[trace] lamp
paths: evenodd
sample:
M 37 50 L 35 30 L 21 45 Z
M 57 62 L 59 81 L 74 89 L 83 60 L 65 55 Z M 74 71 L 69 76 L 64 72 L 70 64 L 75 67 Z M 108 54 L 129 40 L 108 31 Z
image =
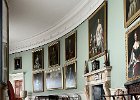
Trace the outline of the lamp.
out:
M 25 100 L 25 99 L 27 96 L 27 91 L 25 90 L 21 91 L 20 92 L 20 97 L 23 99 L 21 100 Z

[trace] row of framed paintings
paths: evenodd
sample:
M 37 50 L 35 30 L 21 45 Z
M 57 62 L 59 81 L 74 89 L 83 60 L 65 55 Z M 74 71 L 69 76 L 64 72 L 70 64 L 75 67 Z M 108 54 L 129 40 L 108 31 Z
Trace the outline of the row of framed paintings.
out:
M 76 34 L 77 35 L 76 31 L 72 31 L 74 32 L 69 33 L 65 39 L 65 60 L 66 62 L 70 61 L 74 59 L 76 59 L 76 50 L 77 52 L 76 46 L 77 44 L 76 39 L 77 41 L 76 37 L 77 38 Z M 59 66 L 60 64 L 60 41 L 53 41 L 48 47 L 48 66 L 50 67 Z M 41 50 L 37 50 L 33 51 L 33 55 L 32 53 L 33 57 L 32 56 L 33 60 L 33 70 L 39 69 L 43 69 L 44 67 L 43 68 L 44 61 L 43 63 L 44 59 L 44 49 L 39 49 Z
M 107 49 L 107 1 L 104 1 L 93 13 L 88 19 L 89 37 L 89 60 L 92 60 L 97 58 L 105 54 L 105 52 Z M 125 43 L 126 49 L 126 77 L 128 81 L 135 80 L 139 78 L 140 78 L 140 63 L 139 65 L 140 59 L 140 53 L 139 55 L 140 50 L 139 47 L 140 49 L 139 43 L 140 45 L 140 35 L 139 37 L 140 31 L 140 22 L 138 22 L 138 23 L 131 28 L 131 29 L 126 32 L 126 38 L 125 36 L 126 45 Z M 124 0 L 124 27 L 126 28 L 130 26 L 138 17 L 139 19 L 140 13 L 140 1 L 138 0 Z
M 70 33 L 66 36 L 65 41 L 65 61 L 68 62 L 73 60 L 76 59 L 76 54 L 77 48 L 76 50 L 77 44 L 77 35 L 76 31 L 74 31 Z M 56 42 L 52 42 L 48 47 L 48 66 L 50 67 L 59 66 L 60 64 L 60 41 L 54 41 Z M 32 62 L 33 66 L 32 68 L 33 70 L 44 69 L 44 49 L 42 48 L 40 49 L 36 49 L 32 51 Z M 16 57 L 14 60 L 14 68 L 15 70 L 20 69 L 22 69 L 22 57 Z
M 103 55 L 104 55 L 105 51 L 106 49 L 107 51 L 107 1 L 104 1 L 93 13 L 88 19 L 89 37 L 89 60 L 92 60 L 97 58 Z M 139 19 L 140 13 L 140 1 L 138 0 L 124 0 L 124 27 L 126 28 L 132 24 L 138 17 Z
M 107 49 L 107 1 L 105 1 L 98 7 L 88 19 L 89 35 L 89 59 L 93 60 L 103 55 L 105 50 Z M 72 59 L 76 58 L 77 44 L 77 40 L 76 31 L 73 32 L 72 31 L 70 35 L 69 33 L 65 39 L 65 61 L 68 61 Z M 61 42 L 57 41 L 52 43 L 48 46 L 48 66 L 51 66 L 49 67 L 60 65 L 60 43 Z M 139 0 L 135 0 L 136 5 L 136 9 L 133 13 L 128 10 L 130 10 L 131 2 L 130 4 L 129 0 L 124 0 L 124 4 L 125 20 L 125 26 L 128 26 L 135 19 L 139 17 L 140 11 Z M 33 51 L 33 70 L 39 69 L 42 68 L 43 70 L 44 60 L 44 51 L 42 48 L 41 50 L 37 50 Z M 22 64 L 19 63 L 23 62 L 21 60 L 21 58 L 16 58 L 15 61 L 15 69 L 18 69 L 22 67 Z
M 136 80 L 140 78 L 140 21 L 134 25 L 126 32 L 125 36 L 125 40 L 126 54 L 126 78 L 129 82 L 130 81 Z M 129 27 L 134 21 L 139 18 L 140 14 L 140 0 L 124 0 L 124 21 L 125 19 L 124 24 L 125 28 Z
M 69 64 L 64 66 L 64 70 L 63 71 L 63 67 L 58 67 L 50 68 L 49 70 L 45 72 L 45 78 L 44 75 L 44 71 L 41 71 L 33 73 L 33 91 L 36 92 L 43 92 L 44 90 L 44 82 L 45 84 L 46 91 L 47 90 L 61 89 L 65 88 L 66 89 L 72 89 L 77 88 L 77 77 L 76 79 L 77 75 L 77 69 L 76 62 L 72 62 Z M 44 81 L 45 79 L 45 82 Z
M 107 2 L 103 2 L 103 4 L 88 18 L 89 24 L 88 23 L 89 31 L 89 59 L 92 60 L 97 58 L 103 55 L 104 55 L 105 51 L 107 48 Z M 65 42 L 65 61 L 68 62 L 73 60 L 76 59 L 77 53 L 77 33 L 75 30 L 66 35 Z M 48 47 L 48 65 L 49 67 L 58 66 L 60 65 L 60 41 L 55 41 L 51 43 L 50 44 Z M 44 49 L 42 48 L 43 49 L 38 49 L 33 51 L 32 53 L 33 65 L 33 70 L 42 69 L 44 69 Z M 15 69 L 17 69 L 21 67 L 18 63 L 20 62 L 21 64 L 20 58 L 16 58 L 15 61 Z
M 88 31 L 89 37 L 88 41 L 89 47 L 88 45 L 89 53 L 89 60 L 92 60 L 97 58 L 105 54 L 105 50 L 107 50 L 107 1 L 105 1 L 98 7 L 88 19 Z M 139 33 L 139 23 L 136 25 L 127 32 L 126 33 L 126 49 L 127 69 L 127 78 L 128 80 L 132 80 L 136 77 L 140 77 L 140 74 L 133 75 L 135 74 L 134 69 L 135 67 L 130 66 L 131 59 L 130 58 L 134 56 L 131 56 L 131 52 L 133 45 L 134 41 L 135 41 L 133 37 L 134 35 L 135 30 L 137 30 L 138 35 Z M 140 1 L 138 0 L 124 0 L 124 20 L 125 18 L 124 24 L 125 22 L 124 26 L 127 27 L 138 18 L 139 18 L 140 12 Z M 65 37 L 65 61 L 71 61 L 72 59 L 76 59 L 77 47 L 77 35 L 76 31 L 75 31 Z M 48 66 L 50 66 L 50 68 L 54 66 L 60 65 L 60 43 L 61 42 L 57 41 L 52 43 L 48 46 Z M 40 69 L 44 69 L 44 49 L 39 49 L 41 50 L 37 50 L 33 51 L 32 56 L 33 54 L 33 70 Z M 15 61 L 15 69 L 17 69 L 21 68 L 22 63 L 21 58 L 16 58 Z M 131 11 L 132 8 L 134 8 L 134 12 L 133 10 Z

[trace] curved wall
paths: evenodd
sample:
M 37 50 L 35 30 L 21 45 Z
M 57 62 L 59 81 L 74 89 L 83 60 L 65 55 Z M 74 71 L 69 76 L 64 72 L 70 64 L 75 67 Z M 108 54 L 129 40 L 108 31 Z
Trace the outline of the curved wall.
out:
M 108 0 L 108 20 L 107 31 L 108 29 L 107 36 L 107 43 L 109 52 L 110 60 L 110 65 L 112 66 L 111 75 L 111 87 L 112 89 L 117 88 L 124 88 L 124 83 L 126 83 L 126 57 L 125 52 L 126 54 L 125 45 L 125 35 L 126 31 L 136 24 L 140 19 L 139 17 L 133 24 L 132 24 L 127 28 L 125 30 L 124 25 L 124 19 L 123 0 Z M 61 90 L 47 91 L 39 93 L 33 93 L 33 95 L 42 95 L 55 94 L 59 94 L 78 93 L 82 95 L 82 100 L 85 100 L 84 87 L 85 81 L 83 76 L 84 74 L 84 68 L 85 60 L 88 60 L 88 20 L 85 20 L 82 24 L 78 23 L 76 23 L 70 24 L 74 26 L 64 29 L 63 33 L 67 34 L 66 33 L 70 31 L 77 26 L 79 26 L 75 29 L 77 30 L 77 89 Z M 27 50 L 29 51 L 18 52 L 20 53 L 11 54 L 9 59 L 10 71 L 8 72 L 13 73 L 22 72 L 26 72 L 25 77 L 25 89 L 32 92 L 33 88 L 32 87 L 32 50 Z M 60 54 L 60 58 L 61 56 L 60 62 L 60 66 L 64 68 L 65 60 L 65 44 L 64 46 L 65 40 L 65 35 L 63 37 L 59 38 L 60 42 L 60 49 L 61 47 Z M 14 70 L 14 58 L 20 56 L 22 56 L 22 62 L 23 68 L 20 70 Z M 44 65 L 46 71 L 48 67 L 48 44 L 44 45 L 43 44 L 44 50 Z M 97 5 L 93 7 L 89 5 L 88 10 L 84 10 L 93 13 L 96 7 L 97 9 Z M 100 62 L 102 68 L 104 65 L 104 56 L 101 57 L 99 58 Z M 55 38 L 42 42 L 44 43 L 53 40 L 57 39 L 56 37 Z M 17 51 L 23 50 L 26 48 L 17 49 L 19 48 L 13 50 Z M 82 21 L 88 17 L 84 17 L 86 18 L 76 19 Z M 102 1 L 100 0 L 96 3 L 99 5 Z M 89 16 L 91 14 L 87 13 L 88 14 L 84 13 L 85 16 Z M 89 61 L 89 68 L 91 71 L 91 64 Z M 57 36 L 62 35 L 61 33 Z M 88 1 L 92 1 L 94 0 L 90 0 Z M 38 45 L 39 47 L 39 43 L 38 41 Z M 31 46 L 28 47 L 32 47 L 32 44 Z M 68 22 L 71 23 L 71 22 L 72 21 Z
M 33 74 L 32 67 L 32 50 L 30 50 L 22 52 L 11 54 L 9 60 L 9 66 L 10 64 L 9 72 L 10 74 L 14 73 L 25 72 L 25 90 L 26 90 L 31 93 L 35 96 L 36 95 L 41 95 L 58 94 L 66 94 L 77 93 L 84 97 L 81 97 L 84 98 L 85 98 L 84 92 L 84 88 L 85 80 L 83 76 L 84 74 L 84 68 L 85 60 L 88 60 L 88 33 L 87 35 L 88 29 L 88 21 L 86 21 L 81 24 L 81 25 L 76 28 L 77 32 L 77 59 L 76 57 L 77 65 L 77 88 L 75 89 L 67 89 L 57 90 L 57 89 L 52 91 L 46 90 L 45 85 L 45 78 L 44 81 L 44 87 L 45 91 L 44 92 L 34 93 L 33 94 L 32 75 Z M 65 39 L 67 35 L 66 35 L 62 37 L 57 40 L 60 40 L 60 67 L 64 67 L 65 63 Z M 48 46 L 51 44 L 47 44 L 42 46 L 44 49 L 44 70 L 47 71 L 48 69 Z M 14 70 L 14 58 L 16 57 L 22 57 L 22 69 L 16 70 Z M 86 99 L 82 99 L 84 100 Z

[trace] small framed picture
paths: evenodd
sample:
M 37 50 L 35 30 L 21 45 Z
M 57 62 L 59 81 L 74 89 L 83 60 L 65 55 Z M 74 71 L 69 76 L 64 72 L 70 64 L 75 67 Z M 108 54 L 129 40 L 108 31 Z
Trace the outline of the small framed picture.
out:
M 59 66 L 60 64 L 60 41 L 59 41 L 52 43 L 48 48 L 48 58 L 49 62 L 48 60 L 49 64 L 50 67 L 55 66 Z
M 125 19 L 124 23 L 125 29 L 127 27 L 133 22 L 140 16 L 140 0 L 124 0 L 124 21 Z
M 89 36 L 89 59 L 92 60 L 97 58 L 103 55 L 104 55 L 104 53 L 107 48 L 107 3 L 105 2 L 103 2 L 94 13 L 90 16 L 88 20 Z
M 77 34 L 75 30 L 74 32 L 73 32 L 69 34 L 68 35 L 68 36 L 65 40 L 65 60 L 67 61 L 73 59 L 77 58 L 76 57 L 76 53 L 77 49 L 76 51 L 77 47 L 77 38 L 76 40 L 77 36 L 76 37 Z
M 63 89 L 63 68 L 57 67 L 59 68 L 54 68 L 49 70 L 46 74 L 46 89 L 49 90 L 59 89 Z
M 139 22 L 129 30 L 126 32 L 126 39 L 125 37 L 126 45 L 125 43 L 126 47 L 126 68 L 127 70 L 126 69 L 127 74 L 126 72 L 127 79 L 128 81 L 135 80 L 139 78 L 140 78 L 140 22 Z
M 94 60 L 92 63 L 92 70 L 90 71 L 98 70 L 100 67 L 100 61 L 98 60 Z
M 44 72 L 36 72 L 38 73 L 33 73 L 33 92 L 43 92 L 44 90 Z
M 14 58 L 14 68 L 15 70 L 22 69 L 22 57 L 18 57 Z
M 73 62 L 69 64 L 64 67 L 65 69 L 64 76 L 65 74 L 65 89 L 72 89 L 77 88 L 77 73 L 76 68 L 77 70 L 76 63 L 77 62 Z
M 32 52 L 32 56 L 33 66 L 33 70 L 42 69 L 44 68 L 44 49 L 42 48 L 43 49 L 38 49 Z

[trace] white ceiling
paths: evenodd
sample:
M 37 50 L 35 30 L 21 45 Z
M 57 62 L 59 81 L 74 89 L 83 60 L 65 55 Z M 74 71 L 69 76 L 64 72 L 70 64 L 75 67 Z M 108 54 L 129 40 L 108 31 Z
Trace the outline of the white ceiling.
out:
M 33 37 L 38 35 L 39 34 L 43 33 L 48 30 L 55 26 L 61 21 L 65 19 L 72 11 L 85 1 L 86 0 L 10 0 L 8 1 L 9 9 L 9 33 L 10 43 L 22 41 Z
M 17 52 L 19 52 L 35 48 L 44 45 L 53 41 L 63 36 L 74 29 L 78 26 L 90 16 L 103 2 L 105 0 L 6 0 L 8 1 L 9 11 L 9 40 L 10 38 L 9 45 L 9 53 L 11 54 Z

